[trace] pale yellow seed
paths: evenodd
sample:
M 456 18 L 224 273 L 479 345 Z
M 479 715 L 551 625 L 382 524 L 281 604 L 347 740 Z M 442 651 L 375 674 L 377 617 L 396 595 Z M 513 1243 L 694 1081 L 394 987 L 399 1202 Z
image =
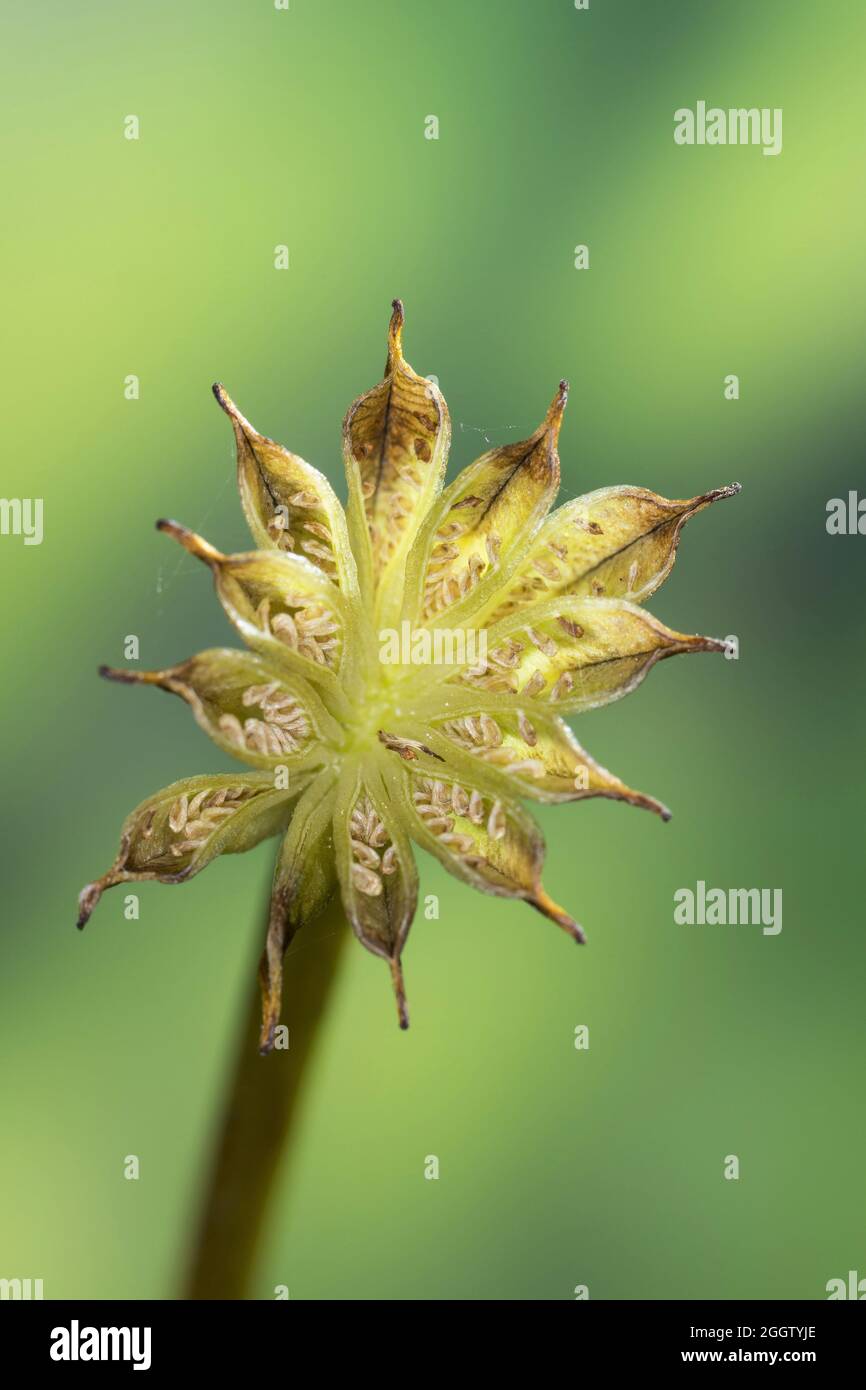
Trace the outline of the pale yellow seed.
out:
M 545 770 L 543 763 L 536 759 L 528 759 L 520 761 L 514 762 L 509 767 L 510 772 L 516 775 L 528 775 L 535 779 L 538 779 L 544 776 Z
M 501 840 L 506 836 L 507 826 L 503 807 L 500 801 L 496 800 L 491 809 L 487 823 L 487 832 L 492 839 Z
M 557 650 L 557 646 L 553 639 L 541 633 L 533 627 L 528 626 L 525 630 L 531 642 L 544 654 L 550 657 L 554 656 Z
M 496 721 L 486 714 L 482 714 L 480 717 L 481 732 L 483 736 L 485 744 L 489 746 L 499 746 L 502 742 L 502 733 Z
M 471 836 L 463 834 L 457 834 L 447 833 L 440 836 L 440 841 L 460 854 L 464 854 L 468 853 L 475 848 L 475 843 Z
M 353 882 L 356 888 L 367 896 L 381 896 L 383 889 L 381 878 L 370 869 L 358 864 L 353 864 L 351 868 L 351 874 Z
M 477 790 L 473 790 L 471 794 L 468 809 L 468 816 L 471 821 L 478 825 L 482 824 L 484 819 L 484 804 L 483 799 Z
M 537 742 L 537 733 L 534 727 L 523 712 L 518 712 L 518 725 L 520 733 L 525 742 L 531 747 L 535 746 Z
M 352 838 L 351 845 L 354 853 L 358 861 L 370 869 L 377 870 L 380 864 L 380 859 L 378 853 L 371 847 L 359 839 Z
M 568 694 L 573 687 L 574 683 L 574 679 L 571 673 L 567 671 L 561 674 L 550 692 L 550 700 L 555 701 L 561 699 L 564 695 Z

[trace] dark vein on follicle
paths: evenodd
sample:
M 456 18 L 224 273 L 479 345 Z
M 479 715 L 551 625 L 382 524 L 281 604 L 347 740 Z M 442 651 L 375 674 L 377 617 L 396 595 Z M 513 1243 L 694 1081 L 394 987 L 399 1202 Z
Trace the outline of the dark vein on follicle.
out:
M 673 516 L 665 518 L 646 531 L 610 552 L 581 573 L 577 580 L 570 582 L 579 582 L 599 569 L 623 553 L 636 546 L 642 541 L 648 539 L 664 527 L 688 519 L 688 508 L 684 508 Z
M 270 500 L 273 505 L 273 509 L 275 514 L 279 508 L 285 505 L 273 490 L 265 473 L 262 465 L 255 450 L 251 449 L 258 465 L 259 474 L 261 481 Z
M 382 438 L 376 476 L 375 495 L 378 500 L 384 465 L 388 428 L 389 428 L 392 405 L 393 383 L 393 375 L 388 384 L 387 398 L 382 425 Z
M 499 485 L 491 495 L 483 510 L 477 517 L 474 530 L 478 527 L 491 510 L 499 496 L 511 483 L 516 475 L 534 453 L 541 441 L 537 439 L 510 471 L 507 476 Z

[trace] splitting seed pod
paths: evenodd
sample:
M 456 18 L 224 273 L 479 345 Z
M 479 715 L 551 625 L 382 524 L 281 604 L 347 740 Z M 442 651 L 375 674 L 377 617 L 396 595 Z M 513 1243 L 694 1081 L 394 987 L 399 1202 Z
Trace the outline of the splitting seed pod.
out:
M 213 391 L 235 430 L 239 491 L 256 550 L 227 556 L 175 521 L 157 524 L 210 569 L 219 600 L 248 650 L 212 649 L 158 672 L 100 669 L 110 680 L 161 687 L 187 701 L 199 726 L 226 752 L 255 771 L 188 778 L 143 801 L 125 820 L 116 862 L 80 894 L 79 926 L 84 926 L 105 888 L 139 880 L 184 883 L 220 854 L 244 851 L 270 836 L 281 835 L 261 975 L 263 997 L 262 1052 L 271 1050 L 280 1015 L 284 954 L 295 933 L 339 891 L 348 920 L 364 947 L 388 962 L 402 1028 L 409 1025 L 401 962 L 419 891 L 411 841 L 432 852 L 453 875 L 486 893 L 525 900 L 580 943 L 584 932 L 541 886 L 544 840 L 522 801 L 559 802 L 606 796 L 669 817 L 662 803 L 631 789 L 586 754 L 563 717 L 610 703 L 635 689 L 657 661 L 682 652 L 725 652 L 724 641 L 671 631 L 640 606 L 670 573 L 683 526 L 697 511 L 740 490 L 738 484 L 673 502 L 640 487 L 610 487 L 576 498 L 551 512 L 561 473 L 556 445 L 569 388 L 561 381 L 541 424 L 524 440 L 489 450 L 442 490 L 450 440 L 449 412 L 436 384 L 416 374 L 402 356 L 403 307 L 393 302 L 385 376 L 350 407 L 342 431 L 349 504 L 345 512 L 323 474 L 252 427 L 219 384 Z M 426 650 L 451 650 L 443 639 L 470 633 L 472 657 L 426 662 L 383 658 L 382 636 L 399 628 L 434 639 Z

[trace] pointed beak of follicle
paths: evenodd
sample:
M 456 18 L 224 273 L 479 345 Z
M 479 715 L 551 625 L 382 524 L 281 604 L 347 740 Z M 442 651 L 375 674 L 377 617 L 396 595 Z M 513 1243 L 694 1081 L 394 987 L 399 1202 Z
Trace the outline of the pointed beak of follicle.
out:
M 189 553 L 194 555 L 208 565 L 218 564 L 226 558 L 222 553 L 194 532 L 175 521 L 168 519 L 161 519 L 156 522 L 156 529 L 170 536 L 181 544 Z
M 238 408 L 222 384 L 218 382 L 212 385 L 212 392 L 218 404 L 231 421 L 234 429 L 249 440 L 259 440 L 263 438 L 251 423 Z
M 99 665 L 98 670 L 99 677 L 119 683 L 129 684 L 160 685 L 166 680 L 162 673 L 151 671 L 139 671 L 132 669 L 113 668 L 107 665 Z
M 399 959 L 390 958 L 389 962 L 397 1010 L 399 1026 L 403 1031 L 409 1028 L 409 1016 L 401 963 Z
M 553 445 L 557 443 L 565 408 L 568 400 L 569 390 L 569 383 L 565 380 L 561 380 L 546 414 L 542 429 L 551 433 Z
M 212 392 L 217 402 L 220 406 L 227 414 L 232 415 L 236 412 L 236 408 L 223 385 L 219 381 L 212 384 Z
M 586 944 L 586 936 L 581 926 L 562 908 L 550 898 L 543 888 L 539 887 L 536 891 L 535 896 L 528 900 L 533 907 L 555 923 L 579 944 Z
M 392 304 L 392 312 L 388 329 L 388 350 L 385 368 L 385 375 L 390 374 L 395 367 L 403 363 L 402 340 L 402 334 L 405 318 L 403 303 L 400 299 L 393 299 Z

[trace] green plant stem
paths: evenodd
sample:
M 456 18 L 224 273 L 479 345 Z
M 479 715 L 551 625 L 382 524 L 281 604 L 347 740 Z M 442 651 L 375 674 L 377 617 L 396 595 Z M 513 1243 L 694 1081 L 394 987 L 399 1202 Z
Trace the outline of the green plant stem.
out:
M 264 1057 L 259 1054 L 260 998 L 257 986 L 253 990 L 238 1037 L 233 1079 L 226 1097 L 213 1162 L 184 1293 L 191 1300 L 247 1298 L 271 1195 L 285 1154 L 291 1155 L 291 1142 L 297 1130 L 304 1087 L 345 944 L 352 936 L 337 899 L 311 926 L 300 933 L 286 957 L 282 1016 L 289 1030 L 289 1047 Z

